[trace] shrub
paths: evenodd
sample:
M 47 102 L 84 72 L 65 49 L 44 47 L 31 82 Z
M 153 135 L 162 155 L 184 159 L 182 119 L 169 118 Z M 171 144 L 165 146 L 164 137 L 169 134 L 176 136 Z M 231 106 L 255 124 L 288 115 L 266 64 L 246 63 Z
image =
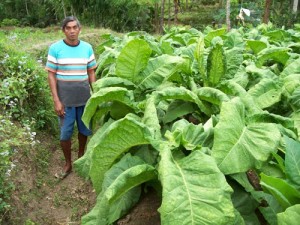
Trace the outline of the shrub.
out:
M 3 19 L 2 23 L 1 21 L 1 26 L 18 26 L 20 24 L 18 20 L 14 18 L 12 19 L 4 18 L 6 19 Z

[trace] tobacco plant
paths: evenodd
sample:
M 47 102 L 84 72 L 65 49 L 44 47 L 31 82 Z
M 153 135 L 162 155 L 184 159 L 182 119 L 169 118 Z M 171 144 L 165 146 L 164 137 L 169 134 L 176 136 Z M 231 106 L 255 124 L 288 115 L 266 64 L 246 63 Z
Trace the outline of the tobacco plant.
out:
M 272 29 L 264 25 L 250 30 L 233 30 L 228 33 L 223 29 L 213 30 L 208 28 L 203 32 L 193 29 L 174 28 L 169 33 L 157 38 L 142 32 L 127 33 L 122 39 L 106 34 L 106 41 L 99 48 L 102 52 L 99 58 L 97 73 L 99 79 L 94 86 L 94 92 L 87 104 L 83 119 L 86 125 L 92 124 L 94 133 L 88 145 L 86 155 L 75 162 L 75 167 L 79 174 L 86 178 L 90 178 L 98 195 L 96 205 L 93 210 L 82 218 L 82 224 L 112 224 L 125 214 L 136 204 L 145 185 L 155 187 L 162 200 L 159 210 L 162 224 L 207 224 L 259 224 L 263 220 L 269 224 L 296 224 L 300 214 L 300 145 L 299 140 L 300 122 L 300 82 L 299 33 L 295 30 Z

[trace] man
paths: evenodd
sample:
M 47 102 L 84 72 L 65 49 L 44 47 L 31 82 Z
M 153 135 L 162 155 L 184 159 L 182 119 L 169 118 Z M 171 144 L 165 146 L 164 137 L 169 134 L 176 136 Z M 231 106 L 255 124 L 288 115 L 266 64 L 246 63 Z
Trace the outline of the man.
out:
M 60 121 L 60 142 L 65 158 L 65 164 L 61 173 L 56 175 L 57 178 L 63 179 L 72 171 L 71 150 L 71 139 L 73 132 L 75 121 L 76 121 L 78 129 L 78 140 L 79 144 L 78 157 L 83 156 L 88 136 L 91 135 L 91 131 L 84 125 L 81 119 L 85 105 L 90 96 L 91 84 L 96 81 L 95 73 L 96 63 L 92 47 L 88 43 L 78 39 L 81 28 L 80 23 L 77 18 L 73 16 L 69 16 L 64 19 L 62 23 L 62 30 L 65 35 L 65 38 L 51 45 L 48 54 L 48 59 L 46 65 L 46 69 L 48 72 L 48 81 L 52 95 L 55 109 Z

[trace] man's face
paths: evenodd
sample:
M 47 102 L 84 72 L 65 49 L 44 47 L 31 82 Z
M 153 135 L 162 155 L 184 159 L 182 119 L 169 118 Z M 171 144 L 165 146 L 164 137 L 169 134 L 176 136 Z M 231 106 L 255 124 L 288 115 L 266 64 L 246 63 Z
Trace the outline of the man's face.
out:
M 71 21 L 69 22 L 68 22 L 63 31 L 67 39 L 67 40 L 72 41 L 77 41 L 78 39 L 79 34 L 80 30 L 80 28 L 77 24 L 76 21 Z

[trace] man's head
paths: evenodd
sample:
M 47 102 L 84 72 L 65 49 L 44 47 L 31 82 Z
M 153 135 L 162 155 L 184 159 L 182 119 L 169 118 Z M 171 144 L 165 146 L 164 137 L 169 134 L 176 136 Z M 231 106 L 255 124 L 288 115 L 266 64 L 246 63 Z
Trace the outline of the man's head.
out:
M 79 20 L 74 16 L 69 16 L 65 18 L 62 22 L 62 23 L 61 27 L 64 32 L 65 28 L 69 22 L 75 21 L 78 27 L 81 28 L 81 26 Z
M 62 30 L 64 33 L 65 34 L 67 43 L 72 45 L 76 45 L 78 42 L 78 38 L 81 28 L 80 23 L 77 18 L 73 16 L 69 16 L 64 19 L 62 23 Z

